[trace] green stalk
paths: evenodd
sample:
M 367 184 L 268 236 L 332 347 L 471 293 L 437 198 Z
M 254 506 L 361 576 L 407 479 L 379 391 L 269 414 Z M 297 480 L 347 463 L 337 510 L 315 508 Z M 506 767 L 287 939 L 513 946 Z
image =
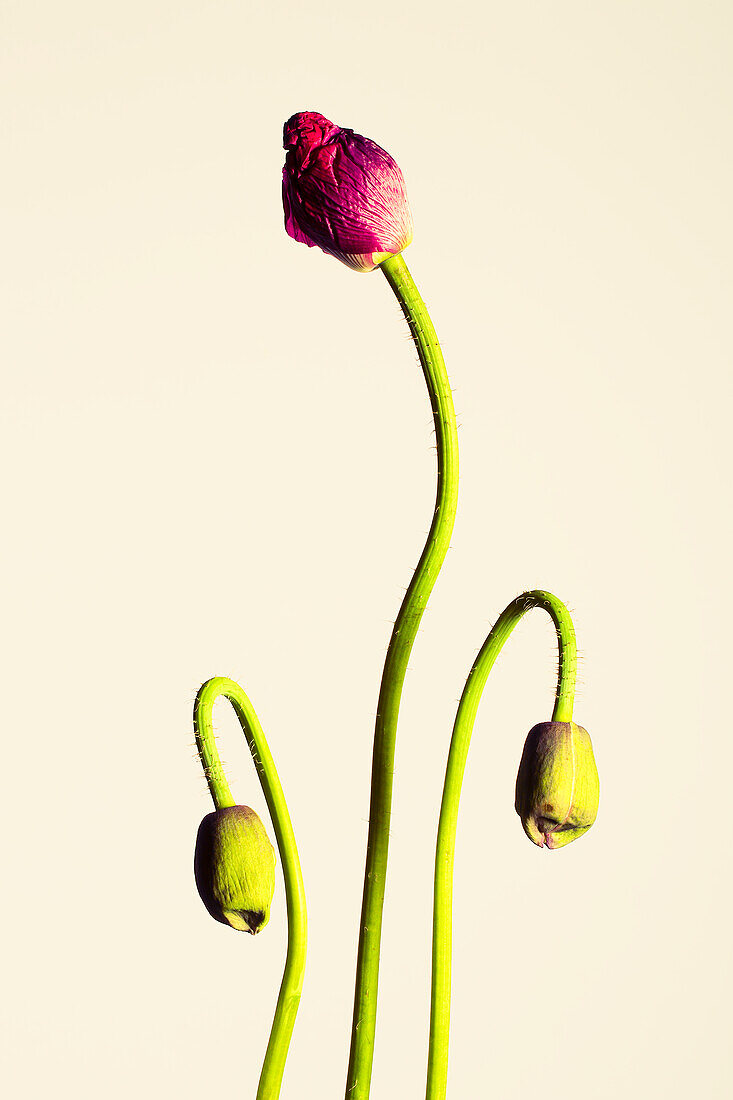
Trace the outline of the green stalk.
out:
M 375 1036 L 381 931 L 387 867 L 395 743 L 400 700 L 410 653 L 429 597 L 448 550 L 456 512 L 458 484 L 458 448 L 456 423 L 450 386 L 434 327 L 401 255 L 395 255 L 380 265 L 402 308 L 415 343 L 426 382 L 433 413 L 437 443 L 438 477 L 436 506 L 427 541 L 396 620 L 386 656 L 376 716 L 372 769 L 370 816 L 357 963 L 354 1008 L 346 1094 L 347 1100 L 365 1100 L 369 1097 Z
M 204 683 L 197 696 L 194 709 L 194 726 L 197 746 L 214 804 L 218 810 L 235 804 L 225 777 L 214 739 L 212 713 L 214 702 L 222 695 L 232 703 L 249 746 L 273 823 L 284 876 L 287 907 L 288 933 L 287 956 L 273 1023 L 257 1091 L 257 1100 L 275 1100 L 279 1097 L 283 1073 L 302 990 L 307 946 L 307 921 L 305 896 L 298 853 L 288 809 L 276 769 L 260 724 L 251 702 L 237 683 L 225 677 L 215 677 Z
M 509 636 L 525 613 L 533 608 L 541 608 L 549 613 L 555 626 L 559 649 L 559 671 L 552 721 L 572 722 L 577 663 L 575 634 L 568 608 L 551 593 L 535 590 L 520 595 L 503 611 L 484 643 L 469 674 L 457 711 L 449 753 L 439 821 L 435 865 L 430 1031 L 426 1096 L 427 1100 L 445 1100 L 447 1085 L 450 1008 L 452 944 L 452 905 L 455 841 L 461 787 L 476 714 L 489 673 Z

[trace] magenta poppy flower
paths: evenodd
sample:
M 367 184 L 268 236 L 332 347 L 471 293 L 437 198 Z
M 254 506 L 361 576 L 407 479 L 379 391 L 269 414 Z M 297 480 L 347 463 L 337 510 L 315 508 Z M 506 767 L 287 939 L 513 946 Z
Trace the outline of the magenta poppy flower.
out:
M 402 174 L 394 159 L 376 143 L 350 129 L 336 126 L 317 112 L 301 112 L 292 116 L 284 125 L 283 144 L 287 152 L 283 173 L 283 200 L 286 230 L 291 237 L 311 247 L 316 246 L 358 271 L 370 271 L 390 255 L 401 252 L 412 240 L 413 226 Z

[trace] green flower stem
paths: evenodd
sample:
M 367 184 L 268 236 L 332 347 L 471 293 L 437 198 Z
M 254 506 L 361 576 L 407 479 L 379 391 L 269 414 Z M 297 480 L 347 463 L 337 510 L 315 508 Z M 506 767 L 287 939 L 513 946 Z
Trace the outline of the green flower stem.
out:
M 425 607 L 447 552 L 455 518 L 458 486 L 458 453 L 457 430 L 450 385 L 434 327 L 401 255 L 392 256 L 380 265 L 401 306 L 417 348 L 431 402 L 437 439 L 438 481 L 436 506 L 427 542 L 395 622 L 385 662 L 377 709 L 373 754 L 369 829 L 357 964 L 351 1047 L 346 1092 L 347 1100 L 365 1100 L 369 1097 L 375 1035 L 381 930 L 387 866 L 396 730 L 401 695 L 409 657 Z
M 474 723 L 486 681 L 495 661 L 513 630 L 525 613 L 534 608 L 541 608 L 549 613 L 555 626 L 559 649 L 559 673 L 552 721 L 572 722 L 577 663 L 575 634 L 570 614 L 564 604 L 550 593 L 537 590 L 523 593 L 503 611 L 484 643 L 469 674 L 456 716 L 449 753 L 439 821 L 435 866 L 430 1029 L 426 1100 L 446 1100 L 450 1012 L 452 937 L 452 904 L 455 840 L 461 787 Z
M 212 716 L 213 705 L 220 696 L 226 697 L 234 708 L 248 743 L 272 820 L 283 870 L 287 905 L 288 945 L 285 966 L 271 1032 L 258 1087 L 257 1100 L 278 1100 L 285 1063 L 301 996 L 305 966 L 307 939 L 306 902 L 298 853 L 289 813 L 277 772 L 262 729 L 250 700 L 236 682 L 224 677 L 215 677 L 204 683 L 197 696 L 194 709 L 194 726 L 197 746 L 212 797 L 217 810 L 235 804 L 225 777 L 214 739 Z

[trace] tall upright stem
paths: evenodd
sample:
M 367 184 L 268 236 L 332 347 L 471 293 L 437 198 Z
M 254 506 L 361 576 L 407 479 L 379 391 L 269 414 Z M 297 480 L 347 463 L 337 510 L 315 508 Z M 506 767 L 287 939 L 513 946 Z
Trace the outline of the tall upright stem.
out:
M 402 308 L 415 343 L 429 393 L 436 433 L 438 469 L 436 506 L 427 541 L 397 617 L 386 656 L 377 709 L 373 754 L 369 829 L 358 952 L 350 1056 L 346 1092 L 346 1100 L 365 1100 L 369 1097 L 375 1039 L 381 930 L 387 867 L 396 732 L 401 695 L 410 653 L 429 597 L 448 550 L 456 512 L 458 483 L 458 447 L 456 421 L 449 381 L 434 327 L 401 255 L 392 256 L 380 265 Z
M 211 794 L 217 810 L 235 804 L 225 778 L 214 740 L 212 712 L 215 701 L 223 695 L 230 701 L 236 713 L 250 749 L 272 820 L 283 870 L 287 906 L 288 942 L 285 966 L 269 1041 L 261 1073 L 256 1100 L 275 1100 L 279 1097 L 283 1073 L 303 985 L 307 940 L 307 921 L 305 895 L 298 853 L 289 813 L 278 775 L 261 726 L 250 700 L 236 682 L 224 677 L 215 677 L 204 683 L 197 696 L 194 709 L 194 727 L 197 745 Z
M 435 864 L 431 1007 L 426 1100 L 445 1100 L 447 1085 L 451 982 L 453 877 L 456 833 L 460 794 L 472 732 L 478 708 L 489 673 L 508 638 L 525 613 L 534 608 L 543 608 L 551 617 L 556 629 L 559 651 L 558 681 L 552 721 L 572 722 L 576 674 L 576 645 L 574 629 L 568 609 L 556 596 L 540 590 L 534 590 L 519 596 L 502 612 L 477 656 L 468 678 L 458 708 L 448 758 L 439 822 Z

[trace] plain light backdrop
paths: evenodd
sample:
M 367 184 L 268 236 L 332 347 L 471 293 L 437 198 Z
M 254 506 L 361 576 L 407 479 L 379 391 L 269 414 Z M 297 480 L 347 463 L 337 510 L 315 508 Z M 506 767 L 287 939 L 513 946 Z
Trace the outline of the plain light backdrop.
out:
M 422 1096 L 425 1076 L 433 847 L 445 756 L 457 700 L 478 647 L 499 611 L 525 587 L 549 587 L 573 608 L 583 663 L 576 718 L 591 731 L 602 782 L 599 821 L 582 841 L 554 854 L 530 846 L 513 811 L 514 778 L 526 730 L 550 716 L 556 663 L 552 627 L 539 611 L 526 618 L 491 676 L 475 731 L 459 819 L 450 1097 L 728 1097 L 731 965 L 730 500 L 733 8 L 722 2 L 324 3 L 3 1 L 0 70 L 3 135 L 2 209 L 3 721 L 3 1084 L 12 1099 L 254 1096 L 285 955 L 284 897 L 279 879 L 270 927 L 256 940 L 213 923 L 195 894 L 191 861 L 197 825 L 211 807 L 193 745 L 190 708 L 200 682 L 217 673 L 239 679 L 257 707 L 282 777 L 300 847 L 311 916 L 309 965 L 282 1098 L 343 1096 L 366 833 L 374 708 L 389 631 L 429 526 L 434 496 L 433 426 L 420 370 L 400 312 L 381 274 L 359 275 L 284 235 L 280 193 L 282 123 L 293 112 L 310 108 L 373 138 L 397 157 L 405 176 L 417 230 L 405 257 L 428 304 L 445 351 L 460 423 L 461 493 L 453 543 L 412 656 L 399 727 L 373 1100 Z M 237 723 L 222 702 L 216 719 L 236 798 L 266 811 Z

